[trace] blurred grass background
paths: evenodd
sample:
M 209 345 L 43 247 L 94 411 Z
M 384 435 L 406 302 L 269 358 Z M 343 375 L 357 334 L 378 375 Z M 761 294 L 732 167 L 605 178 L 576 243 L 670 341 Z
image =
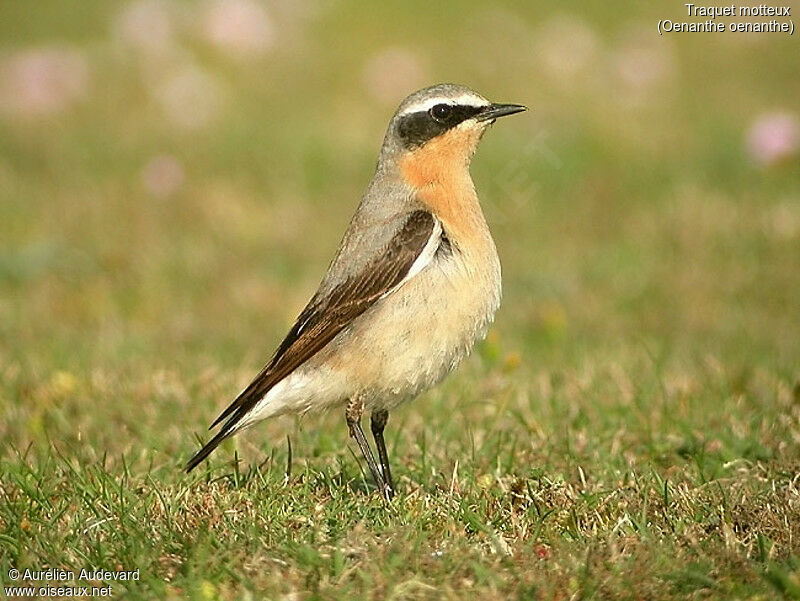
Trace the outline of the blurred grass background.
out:
M 468 581 L 485 595 L 555 598 L 600 595 L 642 597 L 796 594 L 800 386 L 800 59 L 796 38 L 778 34 L 656 34 L 658 18 L 682 19 L 684 6 L 630 2 L 592 4 L 407 2 L 373 7 L 337 0 L 261 3 L 254 0 L 87 2 L 0 2 L 0 391 L 3 510 L 0 514 L 2 565 L 84 565 L 147 568 L 147 582 L 126 592 L 135 596 L 237 596 L 248 590 L 306 596 L 458 596 Z M 504 264 L 504 302 L 488 340 L 454 377 L 392 417 L 393 455 L 407 496 L 395 524 L 358 490 L 335 493 L 360 477 L 338 414 L 266 423 L 224 447 L 212 460 L 213 473 L 231 476 L 229 487 L 209 493 L 204 473 L 185 478 L 179 471 L 208 424 L 266 360 L 318 282 L 370 177 L 386 123 L 404 95 L 441 80 L 463 83 L 494 100 L 524 103 L 533 111 L 491 128 L 471 169 Z M 281 521 L 273 538 L 259 530 L 214 531 L 207 521 L 177 537 L 164 515 L 150 514 L 159 494 L 173 499 L 175 512 L 200 513 L 190 498 L 258 516 L 275 509 L 305 517 L 329 510 L 327 544 L 390 553 L 375 577 L 367 556 L 341 551 L 309 561 L 320 540 Z M 648 526 L 652 477 L 698 493 L 674 519 L 700 529 L 643 533 L 625 504 L 597 523 L 586 495 L 629 490 Z M 88 551 L 83 529 L 96 513 L 103 481 L 141 498 L 138 515 L 152 527 L 149 550 L 132 551 L 107 532 Z M 274 458 L 267 480 L 242 479 L 230 464 L 234 447 L 248 463 Z M 440 552 L 449 544 L 470 560 L 469 568 L 414 563 L 409 557 Z M 526 525 L 539 494 L 565 519 L 544 528 Z M 591 553 L 633 560 L 629 570 L 601 566 L 591 578 Z M 287 432 L 294 442 L 295 486 L 283 487 Z M 267 575 L 236 561 L 265 555 L 279 559 Z M 448 507 L 430 525 L 418 516 L 419 504 Z M 338 578 L 319 579 L 321 566 L 343 561 Z M 76 522 L 54 527 L 59 506 Z M 629 536 L 650 551 L 625 551 Z M 508 493 L 526 501 L 485 503 Z M 558 496 L 541 479 L 575 495 Z

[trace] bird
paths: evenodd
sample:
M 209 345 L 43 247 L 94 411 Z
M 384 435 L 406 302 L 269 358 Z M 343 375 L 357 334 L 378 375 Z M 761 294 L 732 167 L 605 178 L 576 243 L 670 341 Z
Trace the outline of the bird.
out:
M 210 426 L 220 430 L 185 464 L 187 474 L 203 461 L 224 440 L 266 418 L 321 409 L 344 408 L 345 422 L 385 500 L 390 501 L 395 492 L 384 436 L 390 411 L 444 379 L 486 334 L 501 301 L 501 265 L 469 171 L 470 162 L 487 127 L 501 117 L 528 110 L 524 105 L 491 102 L 465 85 L 437 84 L 414 92 L 402 101 L 387 127 L 374 174 L 346 230 L 335 255 L 318 288 L 266 365 Z M 370 411 L 370 423 L 379 461 L 374 456 L 361 425 L 362 414 Z

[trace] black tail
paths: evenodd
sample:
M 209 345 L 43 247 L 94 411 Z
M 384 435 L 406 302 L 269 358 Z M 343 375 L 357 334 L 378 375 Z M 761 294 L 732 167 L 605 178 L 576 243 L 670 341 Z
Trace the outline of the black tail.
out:
M 227 427 L 223 427 L 209 442 L 188 461 L 185 467 L 185 471 L 189 473 L 212 453 L 222 441 L 232 434 L 232 428 Z

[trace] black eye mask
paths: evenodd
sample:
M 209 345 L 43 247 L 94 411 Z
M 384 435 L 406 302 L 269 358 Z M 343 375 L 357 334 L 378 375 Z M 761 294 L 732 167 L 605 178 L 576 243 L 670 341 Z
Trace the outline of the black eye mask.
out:
M 462 122 L 478 114 L 484 108 L 470 105 L 453 105 L 443 103 L 432 106 L 430 110 L 411 113 L 402 117 L 397 125 L 397 132 L 405 148 L 412 149 L 421 146 L 433 138 L 438 136 Z

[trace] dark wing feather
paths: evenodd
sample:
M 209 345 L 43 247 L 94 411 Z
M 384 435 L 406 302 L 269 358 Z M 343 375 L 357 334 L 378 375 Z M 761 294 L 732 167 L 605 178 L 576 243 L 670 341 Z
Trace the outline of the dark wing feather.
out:
M 270 361 L 250 384 L 213 423 L 211 428 L 227 419 L 221 429 L 186 465 L 187 473 L 204 460 L 220 443 L 234 431 L 236 425 L 264 396 L 272 387 L 322 349 L 340 332 L 384 295 L 400 284 L 424 249 L 436 226 L 435 218 L 428 211 L 416 211 L 410 214 L 403 225 L 389 242 L 360 272 L 349 277 L 322 296 L 316 294 L 302 312 Z

